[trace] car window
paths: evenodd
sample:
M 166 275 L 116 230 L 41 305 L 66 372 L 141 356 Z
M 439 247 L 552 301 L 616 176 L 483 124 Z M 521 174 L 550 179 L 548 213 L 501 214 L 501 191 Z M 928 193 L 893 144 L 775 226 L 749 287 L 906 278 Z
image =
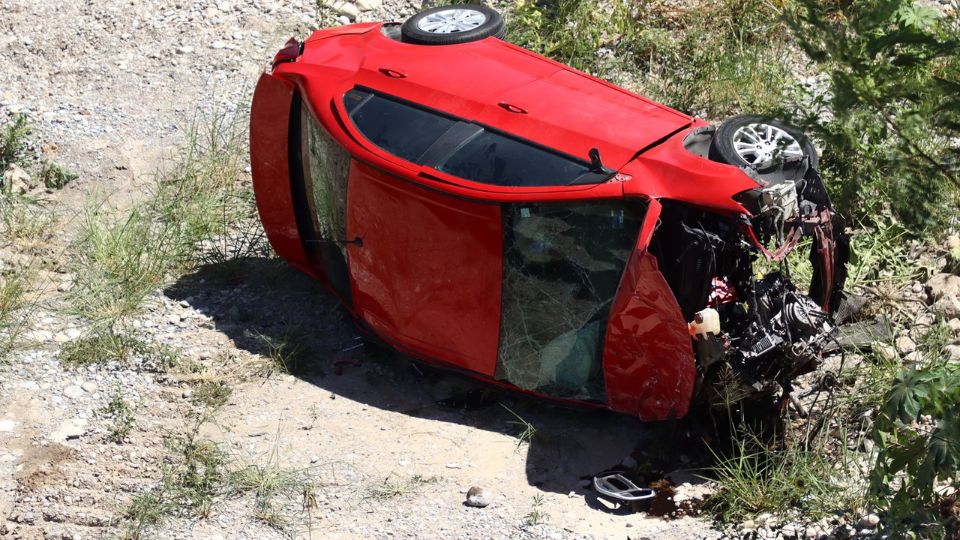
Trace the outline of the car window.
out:
M 589 165 L 503 135 L 489 131 L 485 131 L 471 139 L 442 163 L 438 169 L 449 174 L 480 183 L 504 186 L 539 186 L 568 185 L 577 182 L 582 176 L 591 174 Z M 608 175 L 597 175 L 597 183 Z
M 369 141 L 386 151 L 403 159 L 416 163 L 429 147 L 457 121 L 454 119 L 375 94 L 354 89 L 345 94 L 344 103 L 355 126 Z
M 617 201 L 538 204 L 532 203 L 506 204 L 503 208 L 503 268 L 501 330 L 496 377 L 523 388 L 561 397 L 602 401 L 604 397 L 602 358 L 607 321 L 620 280 L 635 243 L 646 208 L 642 203 Z

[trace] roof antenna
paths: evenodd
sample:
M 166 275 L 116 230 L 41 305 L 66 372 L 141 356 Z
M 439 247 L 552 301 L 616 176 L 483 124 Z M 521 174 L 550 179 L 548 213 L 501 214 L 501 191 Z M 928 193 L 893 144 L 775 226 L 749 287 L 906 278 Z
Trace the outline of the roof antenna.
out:
M 589 150 L 588 154 L 591 160 L 591 171 L 599 173 L 604 172 L 604 167 L 600 155 L 599 149 L 595 147 Z

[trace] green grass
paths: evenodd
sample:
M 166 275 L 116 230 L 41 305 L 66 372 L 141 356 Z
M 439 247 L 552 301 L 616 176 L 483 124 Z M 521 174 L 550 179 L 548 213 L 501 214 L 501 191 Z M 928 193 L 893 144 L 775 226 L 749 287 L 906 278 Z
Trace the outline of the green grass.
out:
M 136 358 L 140 360 L 141 365 L 146 371 L 165 372 L 178 363 L 177 353 L 168 347 L 156 345 L 124 333 L 98 330 L 67 343 L 62 347 L 59 356 L 60 360 L 64 365 L 74 368 L 114 361 L 122 363 L 129 362 Z
M 30 302 L 27 295 L 29 283 L 29 278 L 27 272 L 19 272 L 14 274 L 0 275 L 0 364 L 5 362 L 8 354 L 15 346 L 26 325 Z
M 532 444 L 533 440 L 538 437 L 538 432 L 536 427 L 531 423 L 527 421 L 507 406 L 501 403 L 500 405 L 517 420 L 512 421 L 508 421 L 508 424 L 519 427 L 519 431 L 517 435 L 517 450 L 525 443 L 528 444 Z
M 425 477 L 421 475 L 414 475 L 408 478 L 401 478 L 392 474 L 381 481 L 367 489 L 367 496 L 372 499 L 383 501 L 403 496 L 408 494 L 417 492 L 424 487 L 438 483 L 441 479 L 435 476 Z
M 122 386 L 118 383 L 113 396 L 110 402 L 100 410 L 101 413 L 111 418 L 111 422 L 108 433 L 108 440 L 118 444 L 125 442 L 135 424 L 135 419 L 132 408 L 124 398 Z
M 531 509 L 524 517 L 524 523 L 529 526 L 534 526 L 544 524 L 550 519 L 550 515 L 543 510 L 544 500 L 544 496 L 541 494 L 535 494 L 531 500 Z
M 28 145 L 30 136 L 32 129 L 26 116 L 22 115 L 16 115 L 11 122 L 4 126 L 0 127 L 0 179 L 10 165 L 21 163 Z
M 187 143 L 173 161 L 160 170 L 147 198 L 125 213 L 119 213 L 103 201 L 97 201 L 86 210 L 79 237 L 72 250 L 71 272 L 77 277 L 69 295 L 73 312 L 88 319 L 96 327 L 110 329 L 141 310 L 148 295 L 198 264 L 224 262 L 267 252 L 259 228 L 250 184 L 243 179 L 247 153 L 245 116 L 217 112 L 195 119 L 186 129 Z
M 77 179 L 79 175 L 50 160 L 46 160 L 42 162 L 38 177 L 46 189 L 55 190 L 63 189 L 68 184 Z
M 232 394 L 232 388 L 224 382 L 206 382 L 196 386 L 190 399 L 194 404 L 201 405 L 209 409 L 216 410 L 220 408 L 226 404 Z

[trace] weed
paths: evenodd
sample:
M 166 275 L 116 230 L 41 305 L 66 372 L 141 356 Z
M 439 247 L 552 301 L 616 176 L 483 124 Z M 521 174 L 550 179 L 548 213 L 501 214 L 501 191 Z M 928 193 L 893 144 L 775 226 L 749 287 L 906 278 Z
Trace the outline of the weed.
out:
M 214 410 L 218 409 L 227 403 L 232 393 L 232 388 L 223 382 L 206 382 L 199 385 L 194 391 L 191 400 L 194 404 L 201 405 Z
M 120 538 L 127 540 L 139 540 L 144 537 L 148 528 L 160 524 L 166 516 L 172 512 L 173 508 L 164 496 L 162 489 L 154 489 L 135 496 L 122 515 L 127 525 L 120 531 Z
M 28 281 L 24 273 L 9 275 L 0 275 L 0 364 L 4 360 L 17 341 L 26 324 L 26 318 L 24 312 L 29 303 L 27 299 L 27 291 Z
M 785 449 L 772 449 L 758 438 L 746 432 L 734 438 L 731 456 L 725 458 L 714 453 L 717 463 L 710 470 L 710 474 L 721 487 L 720 491 L 709 499 L 707 508 L 725 522 L 764 512 L 780 512 L 787 508 L 796 509 L 806 517 L 815 519 L 839 509 L 850 509 L 850 502 L 857 499 L 857 492 L 843 481 L 850 473 L 845 462 L 835 463 L 831 456 L 817 451 L 809 451 L 800 445 Z
M 21 114 L 14 117 L 12 122 L 5 126 L 0 131 L 0 181 L 4 173 L 10 165 L 17 163 L 21 160 L 27 147 L 28 139 L 32 129 L 26 116 Z
M 63 188 L 68 184 L 78 178 L 77 174 L 50 160 L 45 160 L 42 164 L 39 173 L 39 178 L 46 188 L 52 190 L 58 190 Z
M 264 462 L 248 464 L 230 473 L 229 484 L 231 491 L 236 494 L 251 494 L 254 499 L 254 518 L 259 520 L 276 529 L 283 531 L 287 530 L 294 523 L 282 512 L 283 500 L 292 501 L 299 497 L 305 497 L 304 502 L 308 505 L 313 489 L 304 470 L 285 467 L 280 464 L 278 454 L 275 448 Z
M 41 201 L 21 195 L 8 194 L 0 197 L 0 226 L 4 237 L 9 240 L 31 243 L 46 241 L 51 237 L 55 227 L 57 219 L 54 213 Z
M 296 372 L 301 359 L 305 356 L 306 348 L 302 343 L 300 337 L 292 334 L 282 337 L 272 337 L 258 332 L 248 334 L 261 344 L 264 349 L 264 354 L 270 361 L 267 367 L 267 374 L 276 373 L 283 373 L 287 374 Z
M 135 358 L 139 359 L 141 365 L 146 371 L 165 372 L 174 366 L 178 362 L 176 352 L 166 347 L 154 345 L 123 333 L 112 332 L 104 330 L 99 330 L 75 340 L 67 343 L 61 349 L 59 357 L 61 362 L 70 367 L 77 367 L 114 361 L 123 363 L 128 362 Z
M 135 419 L 132 409 L 129 404 L 125 401 L 122 387 L 118 382 L 113 396 L 110 402 L 99 411 L 112 418 L 112 422 L 109 429 L 108 440 L 118 444 L 122 443 L 126 441 L 135 423 Z
M 246 152 L 245 121 L 241 115 L 220 112 L 194 121 L 187 129 L 188 142 L 172 165 L 160 171 L 148 199 L 117 219 L 103 201 L 87 209 L 76 244 L 71 271 L 77 278 L 70 295 L 73 312 L 91 320 L 97 327 L 112 329 L 119 322 L 138 312 L 149 294 L 196 264 L 208 261 L 227 261 L 257 253 L 267 249 L 256 232 L 256 212 L 248 182 L 242 182 Z
M 168 439 L 167 446 L 171 454 L 176 456 L 171 467 L 164 474 L 164 485 L 169 498 L 179 508 L 186 509 L 191 513 L 200 517 L 208 517 L 212 509 L 215 498 L 224 492 L 226 476 L 225 469 L 225 456 L 216 443 L 199 438 L 196 429 L 185 437 Z
M 531 506 L 531 510 L 524 517 L 524 523 L 529 526 L 534 526 L 546 523 L 551 516 L 543 510 L 544 500 L 544 496 L 541 494 L 536 494 L 532 497 Z
M 391 474 L 381 482 L 369 488 L 368 493 L 369 497 L 376 500 L 386 500 L 402 496 L 411 492 L 415 492 L 424 486 L 435 484 L 441 480 L 437 476 L 426 477 L 419 475 L 415 475 L 405 479 L 397 477 Z
M 538 436 L 538 432 L 535 426 L 521 417 L 511 409 L 505 405 L 501 403 L 501 406 L 517 419 L 516 421 L 509 421 L 508 424 L 515 425 L 522 428 L 520 432 L 517 436 L 517 449 L 519 449 L 523 443 L 531 444 L 533 442 L 534 438 Z

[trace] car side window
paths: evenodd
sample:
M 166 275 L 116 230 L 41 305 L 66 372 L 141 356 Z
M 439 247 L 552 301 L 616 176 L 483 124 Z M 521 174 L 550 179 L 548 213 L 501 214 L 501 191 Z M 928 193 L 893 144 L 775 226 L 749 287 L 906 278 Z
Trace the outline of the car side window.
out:
M 590 167 L 585 163 L 579 162 L 539 147 L 490 131 L 484 131 L 468 141 L 438 166 L 438 169 L 449 174 L 480 183 L 504 186 L 544 186 L 567 185 L 574 183 L 583 176 L 591 174 Z
M 426 150 L 457 121 L 451 118 L 419 108 L 376 94 L 352 88 L 344 97 L 344 103 L 352 121 L 359 131 L 374 144 L 386 151 L 403 159 L 416 163 Z
M 604 401 L 604 389 L 602 360 L 607 321 L 623 273 L 635 243 L 646 208 L 644 203 L 616 201 L 591 202 L 582 201 L 573 203 L 518 203 L 503 205 L 503 269 L 501 330 L 496 377 L 522 388 L 560 397 Z

